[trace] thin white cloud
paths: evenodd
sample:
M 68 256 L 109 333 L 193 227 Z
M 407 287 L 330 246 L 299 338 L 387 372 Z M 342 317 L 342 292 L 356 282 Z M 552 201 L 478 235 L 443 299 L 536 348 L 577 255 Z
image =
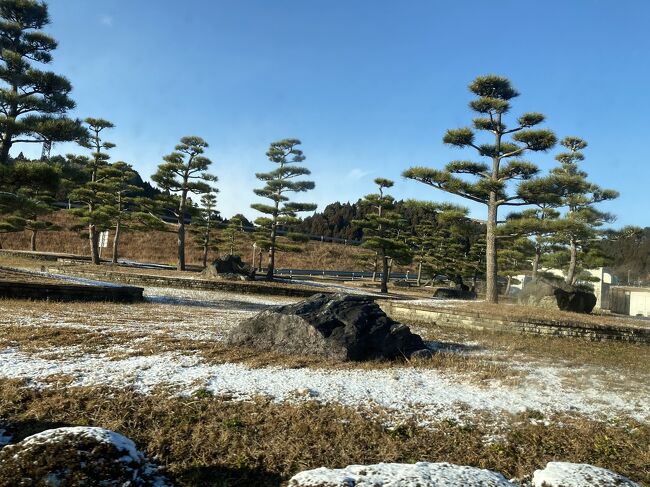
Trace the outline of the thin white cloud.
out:
M 355 181 L 357 181 L 361 179 L 370 174 L 371 174 L 372 171 L 366 171 L 359 168 L 355 168 L 351 170 L 350 170 L 346 176 L 345 177 L 346 180 Z
M 101 24 L 107 27 L 112 27 L 113 25 L 113 17 L 108 15 L 101 15 L 99 20 Z

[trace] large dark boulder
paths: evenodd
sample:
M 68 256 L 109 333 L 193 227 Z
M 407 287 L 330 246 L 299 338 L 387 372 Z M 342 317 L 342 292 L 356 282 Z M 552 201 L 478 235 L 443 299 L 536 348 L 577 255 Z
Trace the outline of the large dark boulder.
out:
M 5 486 L 33 485 L 44 486 L 66 486 L 97 485 L 143 487 L 148 486 L 171 487 L 171 483 L 158 472 L 158 468 L 147 459 L 144 454 L 138 451 L 131 440 L 113 431 L 94 427 L 67 427 L 43 431 L 14 444 L 6 446 L 0 450 L 0 485 Z
M 438 288 L 434 293 L 433 297 L 441 299 L 458 299 L 471 300 L 476 299 L 476 293 L 467 289 L 460 288 L 456 287 L 457 288 Z
M 359 361 L 377 359 L 391 359 L 414 356 L 421 357 L 431 355 L 420 336 L 412 333 L 408 327 L 390 319 L 370 297 L 364 296 L 339 294 L 333 295 L 317 294 L 308 299 L 294 304 L 274 307 L 240 323 L 227 337 L 227 344 L 245 346 L 266 350 L 273 350 L 288 354 L 302 354 L 317 355 L 340 360 Z
M 255 276 L 255 269 L 242 261 L 240 256 L 227 254 L 217 258 L 202 272 L 205 277 L 225 279 L 236 279 L 253 280 Z
M 581 313 L 591 313 L 596 304 L 597 300 L 595 294 L 566 284 L 560 281 L 553 281 L 539 277 L 537 280 L 526 284 L 518 296 L 518 300 L 519 304 L 529 305 L 548 308 Z

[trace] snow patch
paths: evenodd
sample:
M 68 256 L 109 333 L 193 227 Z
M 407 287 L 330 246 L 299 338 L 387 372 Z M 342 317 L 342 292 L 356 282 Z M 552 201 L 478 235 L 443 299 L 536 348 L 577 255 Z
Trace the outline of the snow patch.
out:
M 564 462 L 549 462 L 543 470 L 536 470 L 533 475 L 532 484 L 533 487 L 641 487 L 639 483 L 634 482 L 627 478 L 606 469 L 586 464 L 580 464 Z
M 441 463 L 418 462 L 414 464 L 381 463 L 376 465 L 354 465 L 341 469 L 329 469 L 324 467 L 299 473 L 290 480 L 289 487 L 373 487 L 377 486 L 390 487 L 446 487 L 453 486 L 476 487 L 517 487 L 512 483 L 506 480 L 501 474 L 478 468 Z
M 70 386 L 106 385 L 121 388 L 132 386 L 137 392 L 148 393 L 159 384 L 175 387 L 180 395 L 189 395 L 199 387 L 218 395 L 227 395 L 236 400 L 245 400 L 261 395 L 280 401 L 298 401 L 314 399 L 325 404 L 336 403 L 355 408 L 376 406 L 395 413 L 395 418 L 413 418 L 424 424 L 443 419 L 464 421 L 475 413 L 516 414 L 529 409 L 548 414 L 554 412 L 582 413 L 590 416 L 626 414 L 641 421 L 650 420 L 650 404 L 646 401 L 632 404 L 615 394 L 607 394 L 600 390 L 589 391 L 567 390 L 556 384 L 549 370 L 544 381 L 532 388 L 529 383 L 509 387 L 498 385 L 488 388 L 461 381 L 438 370 L 397 367 L 389 370 L 287 369 L 278 367 L 250 368 L 238 363 L 206 364 L 199 355 L 185 355 L 172 352 L 118 359 L 97 354 L 66 358 L 48 359 L 24 353 L 14 349 L 6 349 L 0 353 L 0 377 L 31 379 L 34 386 L 47 387 L 46 383 L 37 382 L 53 374 L 64 374 L 75 378 Z

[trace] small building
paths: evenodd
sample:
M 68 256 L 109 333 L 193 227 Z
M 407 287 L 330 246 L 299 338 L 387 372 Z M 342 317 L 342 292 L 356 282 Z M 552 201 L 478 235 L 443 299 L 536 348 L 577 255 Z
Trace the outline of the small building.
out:
M 619 314 L 634 316 L 650 317 L 650 288 L 619 286 L 611 286 L 609 293 L 609 308 L 611 312 Z

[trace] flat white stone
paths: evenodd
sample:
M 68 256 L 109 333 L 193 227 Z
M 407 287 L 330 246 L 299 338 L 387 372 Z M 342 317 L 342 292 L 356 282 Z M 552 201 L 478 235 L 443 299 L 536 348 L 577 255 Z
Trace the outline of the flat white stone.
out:
M 549 462 L 544 469 L 535 471 L 533 476 L 532 483 L 533 487 L 641 487 L 639 483 L 634 482 L 627 478 L 606 469 L 586 464 L 580 464 L 564 462 Z
M 324 467 L 302 472 L 294 476 L 289 482 L 289 487 L 437 487 L 516 487 L 500 474 L 487 470 L 465 466 L 459 466 L 446 463 L 437 463 L 419 462 L 414 464 L 381 463 L 374 465 L 354 465 L 341 469 L 329 469 Z

